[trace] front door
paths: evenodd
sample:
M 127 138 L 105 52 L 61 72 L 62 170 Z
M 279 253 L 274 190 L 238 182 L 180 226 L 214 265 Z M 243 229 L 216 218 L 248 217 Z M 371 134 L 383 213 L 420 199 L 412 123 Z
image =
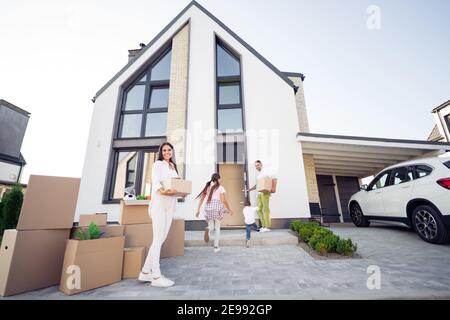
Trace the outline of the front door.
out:
M 244 194 L 242 190 L 244 190 L 244 166 L 240 164 L 219 164 L 219 173 L 221 177 L 221 183 L 225 189 L 228 202 L 230 206 L 234 213 L 233 216 L 227 213 L 222 221 L 221 226 L 245 226 L 244 218 L 243 213 L 244 203 Z
M 337 205 L 337 201 L 334 187 L 335 185 L 332 176 L 328 175 L 317 175 L 317 181 L 319 193 L 320 201 L 321 208 L 324 222 L 340 222 L 340 216 Z

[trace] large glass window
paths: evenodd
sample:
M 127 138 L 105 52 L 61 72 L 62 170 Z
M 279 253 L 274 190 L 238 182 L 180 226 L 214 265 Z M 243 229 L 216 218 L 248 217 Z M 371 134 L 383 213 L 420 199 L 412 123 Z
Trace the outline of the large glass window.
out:
M 239 59 L 234 56 L 231 52 L 220 45 L 217 45 L 217 59 L 218 63 L 217 68 L 217 73 L 218 77 L 233 76 L 240 76 L 240 64 Z
M 122 107 L 118 138 L 136 138 L 166 136 L 167 116 L 169 91 L 170 73 L 171 49 L 163 53 L 159 60 L 155 61 L 138 79 L 140 79 L 125 90 Z
M 130 151 L 117 151 L 114 155 L 114 174 L 111 189 L 110 200 L 115 199 L 122 199 L 125 194 L 125 189 L 134 189 L 136 195 L 141 194 L 147 196 L 151 195 L 152 167 L 157 158 L 157 151 L 155 150 L 141 151 L 134 150 Z
M 225 45 L 218 41 L 217 46 L 216 68 L 217 74 L 217 130 L 222 133 L 231 132 L 243 132 L 243 118 L 241 92 L 240 62 L 238 57 L 225 47 Z
M 123 151 L 116 153 L 115 170 L 115 175 L 113 187 L 113 198 L 120 199 L 124 197 L 124 189 L 135 186 L 136 180 L 137 152 L 135 151 Z

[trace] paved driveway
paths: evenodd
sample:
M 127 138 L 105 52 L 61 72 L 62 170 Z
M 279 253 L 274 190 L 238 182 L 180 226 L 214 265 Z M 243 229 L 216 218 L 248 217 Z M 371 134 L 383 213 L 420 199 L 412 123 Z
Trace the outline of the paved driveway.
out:
M 314 260 L 297 245 L 256 246 L 249 248 L 238 246 L 224 246 L 221 252 L 214 254 L 210 247 L 187 247 L 183 257 L 162 259 L 161 266 L 165 275 L 177 282 L 174 287 L 164 289 L 151 287 L 133 280 L 126 280 L 116 284 L 68 297 L 59 292 L 57 286 L 12 297 L 10 299 L 43 299 L 120 299 L 124 298 L 139 299 L 323 299 L 422 298 L 450 298 L 450 245 L 434 245 L 423 242 L 411 230 L 395 227 L 377 226 L 364 229 L 355 228 L 347 225 L 332 226 L 335 232 L 344 237 L 350 237 L 358 243 L 361 259 L 331 260 Z M 369 290 L 367 286 L 368 273 L 367 268 L 372 265 L 379 266 L 381 274 L 380 289 Z

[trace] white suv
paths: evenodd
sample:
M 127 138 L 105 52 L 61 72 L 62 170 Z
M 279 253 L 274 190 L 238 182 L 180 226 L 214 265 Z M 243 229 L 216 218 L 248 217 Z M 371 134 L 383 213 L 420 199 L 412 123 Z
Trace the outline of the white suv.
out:
M 387 168 L 377 175 L 368 186 L 363 185 L 362 190 L 353 195 L 349 201 L 349 210 L 353 223 L 358 227 L 368 227 L 371 221 L 382 221 L 399 222 L 414 229 L 419 236 L 424 240 L 431 243 L 447 243 L 450 239 L 450 157 L 433 157 L 403 162 Z

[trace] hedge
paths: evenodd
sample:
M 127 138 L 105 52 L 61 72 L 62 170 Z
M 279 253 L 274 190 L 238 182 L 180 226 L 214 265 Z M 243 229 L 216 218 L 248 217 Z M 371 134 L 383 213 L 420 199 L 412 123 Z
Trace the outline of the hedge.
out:
M 316 222 L 304 222 L 296 220 L 291 223 L 290 228 L 292 230 L 298 234 L 300 240 L 306 243 L 319 254 L 323 255 L 329 253 L 335 253 L 348 256 L 352 255 L 357 249 L 357 244 L 354 244 L 350 238 L 346 239 L 342 239 L 330 230 L 322 227 Z

